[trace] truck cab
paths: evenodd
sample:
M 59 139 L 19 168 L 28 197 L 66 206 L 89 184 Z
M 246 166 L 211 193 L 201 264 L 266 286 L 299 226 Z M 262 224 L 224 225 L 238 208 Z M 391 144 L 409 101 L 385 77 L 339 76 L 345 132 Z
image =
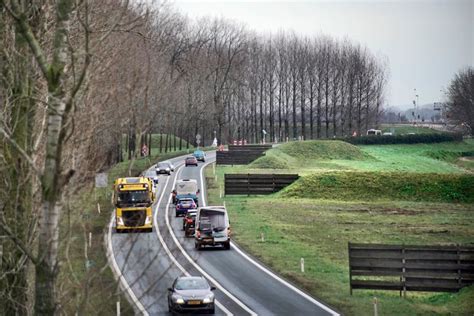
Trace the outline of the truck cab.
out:
M 231 236 L 230 225 L 227 211 L 224 206 L 210 206 L 208 207 L 202 207 L 198 209 L 195 221 L 195 248 L 199 250 L 206 246 L 222 246 L 226 250 L 230 250 L 230 234 Z
M 120 233 L 128 230 L 152 232 L 152 205 L 155 200 L 155 193 L 153 190 L 153 181 L 146 177 L 129 177 L 127 178 L 119 178 L 115 180 L 113 187 L 113 203 L 115 207 L 116 228 L 116 232 Z

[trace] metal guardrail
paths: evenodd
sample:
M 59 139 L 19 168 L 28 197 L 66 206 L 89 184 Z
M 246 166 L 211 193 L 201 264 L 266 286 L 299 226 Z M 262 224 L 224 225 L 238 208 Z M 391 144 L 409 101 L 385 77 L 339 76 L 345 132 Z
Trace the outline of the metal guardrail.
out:
M 348 243 L 349 260 L 350 294 L 355 289 L 397 290 L 404 294 L 408 291 L 455 292 L 466 286 L 474 284 L 474 247 L 468 246 L 420 246 Z

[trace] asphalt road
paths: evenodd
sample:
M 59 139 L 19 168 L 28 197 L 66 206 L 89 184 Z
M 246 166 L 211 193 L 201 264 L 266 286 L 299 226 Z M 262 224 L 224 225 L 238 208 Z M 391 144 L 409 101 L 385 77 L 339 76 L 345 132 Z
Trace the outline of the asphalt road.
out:
M 295 287 L 281 279 L 232 244 L 231 250 L 215 249 L 194 250 L 194 238 L 186 238 L 182 229 L 182 217 L 175 218 L 173 205 L 170 200 L 170 194 L 177 179 L 197 179 L 201 191 L 199 198 L 200 205 L 206 205 L 206 189 L 203 181 L 201 180 L 204 164 L 200 162 L 198 167 L 183 167 L 184 158 L 171 159 L 177 168 L 171 176 L 160 175 L 157 190 L 158 200 L 154 208 L 154 231 L 150 233 L 133 233 L 123 234 L 109 233 L 109 248 L 113 253 L 112 259 L 116 272 L 123 271 L 123 285 L 130 288 L 129 292 L 143 314 L 156 315 L 168 315 L 167 306 L 167 289 L 178 275 L 204 275 L 216 288 L 216 315 L 337 315 L 337 313 Z M 215 154 L 208 154 L 206 164 L 215 159 Z

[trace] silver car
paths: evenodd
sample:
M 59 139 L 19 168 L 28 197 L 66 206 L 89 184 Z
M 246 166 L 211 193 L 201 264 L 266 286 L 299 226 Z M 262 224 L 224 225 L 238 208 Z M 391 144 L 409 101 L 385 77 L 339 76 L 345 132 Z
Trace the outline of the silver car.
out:
M 215 287 L 211 287 L 205 278 L 201 277 L 192 277 L 180 277 L 176 278 L 171 288 L 168 289 L 168 304 L 169 310 L 172 314 L 192 312 L 206 313 L 215 314 L 214 293 L 211 291 L 215 290 Z
M 157 175 L 162 174 L 166 174 L 170 175 L 174 170 L 174 166 L 169 162 L 159 162 L 156 166 L 156 173 Z

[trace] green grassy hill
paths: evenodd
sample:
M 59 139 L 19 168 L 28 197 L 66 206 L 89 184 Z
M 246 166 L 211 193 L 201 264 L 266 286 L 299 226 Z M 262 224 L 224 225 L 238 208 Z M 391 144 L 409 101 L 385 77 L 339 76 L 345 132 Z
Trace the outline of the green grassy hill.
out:
M 439 174 L 433 173 L 425 174 L 390 172 L 330 172 L 308 175 L 303 177 L 279 193 L 284 197 L 326 199 L 346 201 L 367 201 L 384 200 L 448 202 L 474 203 L 474 175 L 450 174 Z

